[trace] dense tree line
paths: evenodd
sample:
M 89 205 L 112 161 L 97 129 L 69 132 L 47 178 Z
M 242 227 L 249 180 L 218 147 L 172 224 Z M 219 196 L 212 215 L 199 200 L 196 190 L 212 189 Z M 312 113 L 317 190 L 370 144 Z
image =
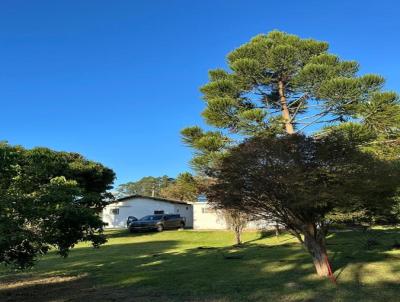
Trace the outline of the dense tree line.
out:
M 144 177 L 135 182 L 130 182 L 120 185 L 117 189 L 117 195 L 120 196 L 138 195 L 158 197 L 177 200 L 192 201 L 197 201 L 201 186 L 203 180 L 199 177 L 195 177 L 189 172 L 180 173 L 175 179 L 165 175 L 161 177 L 156 177 L 150 176 Z

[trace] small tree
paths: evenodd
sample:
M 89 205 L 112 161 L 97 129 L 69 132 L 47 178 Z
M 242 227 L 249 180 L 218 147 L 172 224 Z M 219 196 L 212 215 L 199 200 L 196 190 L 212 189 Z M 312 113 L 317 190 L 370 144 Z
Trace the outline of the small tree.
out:
M 242 242 L 241 237 L 243 231 L 247 225 L 249 221 L 249 216 L 246 212 L 240 211 L 236 209 L 223 209 L 223 215 L 227 225 L 229 229 L 233 230 L 235 234 L 236 244 L 241 246 Z
M 220 166 L 213 170 L 212 176 L 216 179 L 216 183 L 209 188 L 207 196 L 211 203 L 220 208 L 234 209 L 260 218 L 279 222 L 299 240 L 311 255 L 318 275 L 329 276 L 331 271 L 328 260 L 325 239 L 329 225 L 328 214 L 336 211 L 349 213 L 363 211 L 370 217 L 384 215 L 392 208 L 400 174 L 399 167 L 391 163 L 379 160 L 369 154 L 361 152 L 355 144 L 336 136 L 328 136 L 317 139 L 298 135 L 276 137 L 272 136 L 251 138 L 231 150 L 230 155 L 225 157 Z

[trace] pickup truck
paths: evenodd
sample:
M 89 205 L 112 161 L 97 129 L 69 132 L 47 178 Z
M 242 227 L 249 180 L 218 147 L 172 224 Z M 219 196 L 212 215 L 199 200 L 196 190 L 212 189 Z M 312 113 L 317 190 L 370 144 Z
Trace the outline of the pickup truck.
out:
M 185 227 L 185 219 L 178 214 L 160 214 L 158 215 L 149 215 L 135 221 L 132 221 L 129 225 L 129 231 L 132 233 L 137 231 L 154 230 L 160 232 L 167 229 L 180 229 Z

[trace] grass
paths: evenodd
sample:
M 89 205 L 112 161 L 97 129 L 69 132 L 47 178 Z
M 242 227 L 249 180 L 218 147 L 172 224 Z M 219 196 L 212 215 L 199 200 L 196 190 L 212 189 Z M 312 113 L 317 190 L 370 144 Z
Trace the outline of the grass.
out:
M 361 232 L 340 232 L 332 234 L 328 240 L 331 262 L 338 280 L 337 285 L 316 276 L 309 256 L 290 235 L 281 235 L 278 239 L 271 234 L 265 237 L 256 232 L 248 232 L 244 234 L 245 245 L 240 248 L 231 247 L 234 240 L 233 233 L 222 231 L 168 231 L 160 233 L 148 233 L 130 234 L 125 231 L 108 231 L 109 242 L 99 249 L 94 249 L 83 243 L 75 247 L 68 258 L 62 259 L 53 252 L 39 260 L 34 269 L 27 272 L 13 272 L 5 268 L 0 269 L 0 301 L 117 301 L 305 301 L 394 301 L 400 297 L 400 251 L 391 248 L 395 241 L 400 241 L 400 232 L 396 230 L 391 231 L 379 229 L 369 232 L 368 238 L 375 238 L 379 243 L 366 250 L 367 235 Z

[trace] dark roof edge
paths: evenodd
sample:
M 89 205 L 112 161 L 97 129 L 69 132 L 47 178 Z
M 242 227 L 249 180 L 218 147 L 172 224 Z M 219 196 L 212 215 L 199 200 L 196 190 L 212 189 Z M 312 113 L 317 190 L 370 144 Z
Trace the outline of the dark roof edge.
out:
M 183 201 L 168 199 L 159 197 L 143 196 L 145 195 L 134 194 L 136 195 L 131 195 L 122 197 L 115 200 L 116 201 L 111 202 L 111 204 L 114 203 L 120 202 L 131 199 L 138 198 L 145 198 L 153 200 L 166 202 L 178 204 L 184 204 L 189 205 L 190 203 Z

